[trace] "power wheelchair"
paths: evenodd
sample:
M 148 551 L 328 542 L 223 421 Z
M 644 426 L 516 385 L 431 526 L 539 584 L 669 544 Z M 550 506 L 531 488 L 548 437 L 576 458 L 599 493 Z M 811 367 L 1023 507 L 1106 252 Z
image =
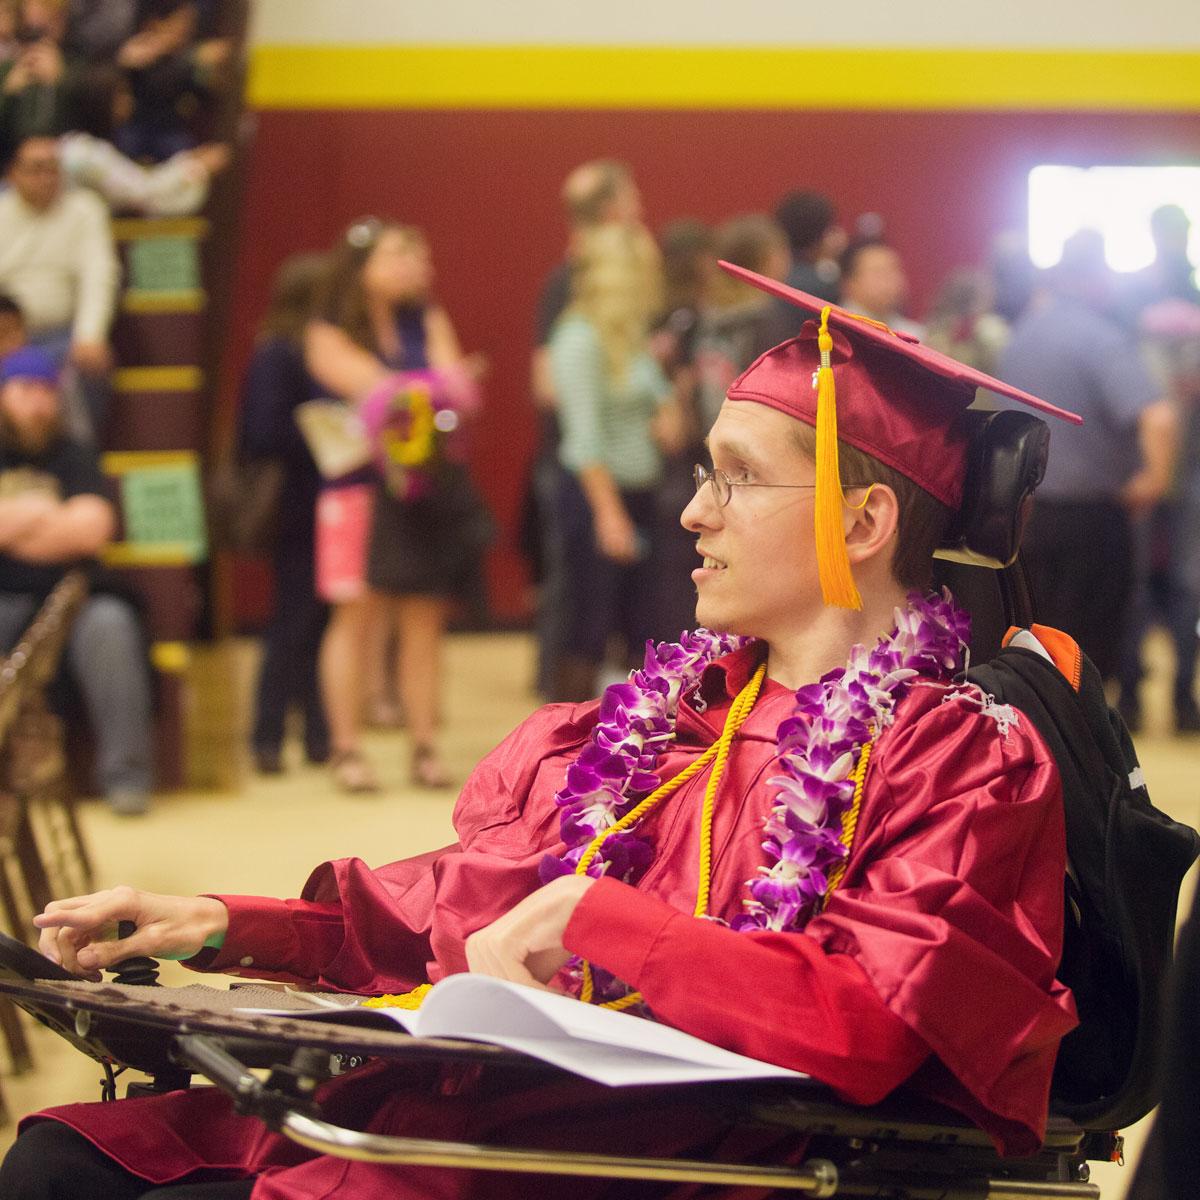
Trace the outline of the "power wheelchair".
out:
M 312 1098 L 318 1083 L 368 1059 L 460 1061 L 531 1070 L 556 1071 L 511 1051 L 480 1043 L 411 1037 L 395 1032 L 234 1011 L 245 1008 L 312 1008 L 303 998 L 253 985 L 224 992 L 210 987 L 157 988 L 152 959 L 119 964 L 115 981 L 95 984 L 77 980 L 20 943 L 5 938 L 0 946 L 0 991 L 103 1065 L 103 1099 L 116 1098 L 116 1077 L 125 1067 L 148 1074 L 151 1082 L 129 1084 L 128 1095 L 185 1088 L 195 1074 L 227 1091 L 239 1111 L 256 1117 L 301 1145 L 330 1155 L 382 1163 L 760 1188 L 817 1197 L 887 1197 L 893 1200 L 1006 1200 L 1099 1199 L 1099 1188 L 1089 1181 L 1089 1161 L 1115 1159 L 1122 1146 L 1106 1115 L 1122 1107 L 1120 1095 L 1055 1098 L 1042 1149 L 1023 1159 L 1000 1158 L 987 1135 L 951 1111 L 900 1090 L 878 1106 L 860 1109 L 841 1102 L 817 1081 L 689 1085 L 731 1123 L 764 1126 L 795 1137 L 804 1154 L 794 1166 L 633 1157 L 612 1153 L 577 1153 L 371 1134 L 336 1126 L 323 1119 Z M 1045 464 L 1049 434 L 1043 422 L 1024 413 L 976 414 L 965 501 L 940 553 L 939 582 L 949 583 L 974 616 L 972 659 L 983 662 L 995 653 L 1007 626 L 1030 624 L 1033 604 L 1016 554 L 1020 535 Z M 1141 1063 L 1129 1075 L 1144 1078 Z

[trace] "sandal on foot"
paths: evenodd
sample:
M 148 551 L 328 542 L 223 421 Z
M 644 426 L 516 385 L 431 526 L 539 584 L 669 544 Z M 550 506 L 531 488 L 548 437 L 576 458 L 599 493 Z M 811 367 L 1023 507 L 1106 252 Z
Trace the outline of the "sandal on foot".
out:
M 378 791 L 380 787 L 378 779 L 371 765 L 359 750 L 346 750 L 335 753 L 329 761 L 336 782 L 341 791 L 348 793 L 366 793 Z
M 453 783 L 442 764 L 434 747 L 428 745 L 414 746 L 411 769 L 411 781 L 415 786 L 432 789 L 441 789 L 450 787 Z

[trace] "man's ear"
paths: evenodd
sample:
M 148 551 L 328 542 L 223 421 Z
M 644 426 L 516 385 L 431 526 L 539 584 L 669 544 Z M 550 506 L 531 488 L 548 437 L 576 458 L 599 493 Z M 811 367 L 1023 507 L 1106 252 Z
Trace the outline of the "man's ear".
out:
M 850 493 L 845 507 L 846 541 L 848 555 L 852 564 L 864 563 L 882 554 L 890 558 L 895 546 L 899 522 L 899 502 L 895 493 L 887 484 L 874 483 L 860 497 Z

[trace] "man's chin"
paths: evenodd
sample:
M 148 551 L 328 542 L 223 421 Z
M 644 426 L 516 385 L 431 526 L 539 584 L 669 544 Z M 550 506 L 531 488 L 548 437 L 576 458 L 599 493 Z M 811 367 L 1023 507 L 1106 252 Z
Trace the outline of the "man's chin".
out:
M 702 596 L 697 600 L 696 611 L 696 626 L 724 633 L 733 633 L 737 630 L 731 627 L 732 623 L 736 622 L 736 615 L 729 606 L 708 602 Z

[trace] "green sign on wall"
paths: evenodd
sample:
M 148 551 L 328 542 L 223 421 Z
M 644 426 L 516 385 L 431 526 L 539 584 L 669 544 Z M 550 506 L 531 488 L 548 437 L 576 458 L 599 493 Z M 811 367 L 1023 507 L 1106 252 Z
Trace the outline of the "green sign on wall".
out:
M 131 242 L 128 249 L 129 289 L 139 292 L 181 292 L 199 289 L 201 285 L 198 243 L 191 237 L 152 237 Z
M 193 461 L 137 467 L 125 472 L 120 480 L 126 544 L 135 552 L 168 547 L 195 562 L 203 560 L 207 551 L 203 503 L 197 464 Z

